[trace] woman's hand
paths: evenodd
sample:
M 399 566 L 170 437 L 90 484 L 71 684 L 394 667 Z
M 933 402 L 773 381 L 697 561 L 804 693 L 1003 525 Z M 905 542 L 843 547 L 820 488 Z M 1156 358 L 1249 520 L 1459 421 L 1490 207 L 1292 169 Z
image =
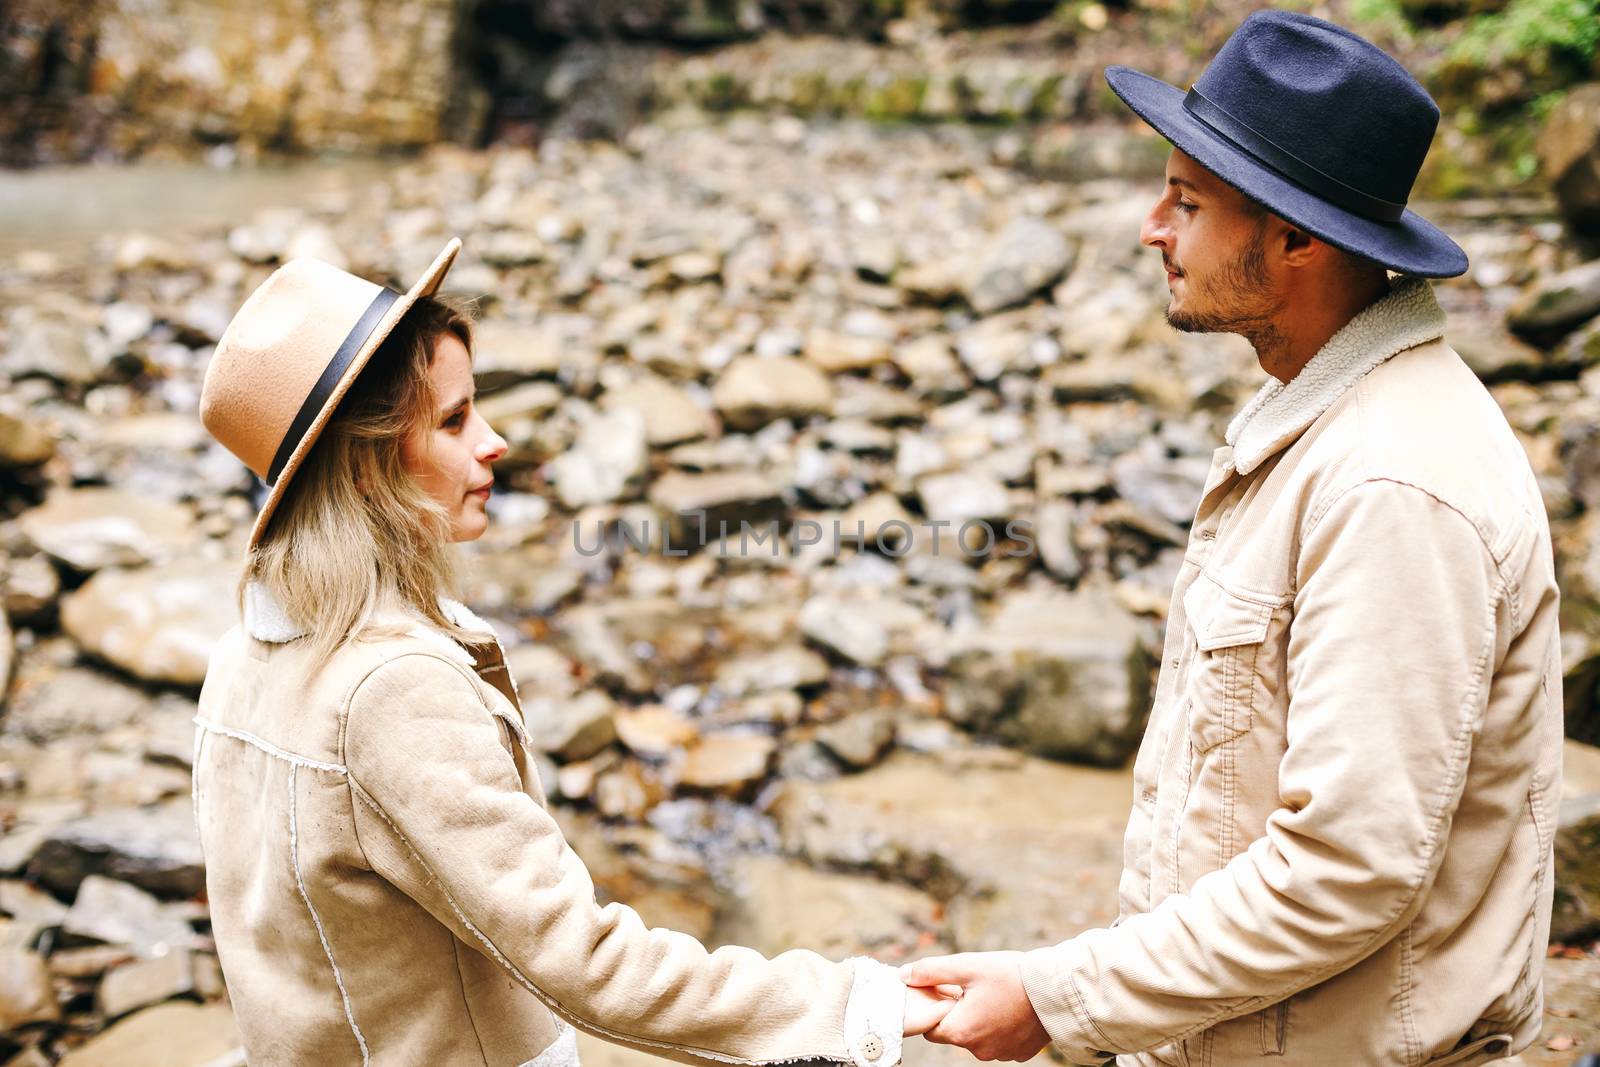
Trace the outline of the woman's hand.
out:
M 962 990 L 959 985 L 942 985 L 928 988 L 907 987 L 906 994 L 904 1037 L 921 1035 L 939 1024 L 960 998 Z

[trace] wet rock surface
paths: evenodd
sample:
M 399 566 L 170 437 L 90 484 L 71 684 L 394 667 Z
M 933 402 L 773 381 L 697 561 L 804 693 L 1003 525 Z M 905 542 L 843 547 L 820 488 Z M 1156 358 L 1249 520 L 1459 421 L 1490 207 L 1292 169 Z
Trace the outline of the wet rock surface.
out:
M 92 261 L 0 265 L 0 371 L 7 388 L 0 427 L 0 949 L 0 1010 L 20 1051 L 43 1062 L 134 1063 L 151 1034 L 184 1032 L 209 1063 L 236 1048 L 214 973 L 188 795 L 195 695 L 209 647 L 232 620 L 231 577 L 254 511 L 241 467 L 198 432 L 193 414 L 206 362 L 226 317 L 284 256 L 307 249 L 391 284 L 406 285 L 452 234 L 467 240 L 452 289 L 485 298 L 475 366 L 483 409 L 508 438 L 485 539 L 463 548 L 466 599 L 504 634 L 546 791 L 604 895 L 711 940 L 909 957 L 935 951 L 1027 947 L 1112 921 L 1131 784 L 1125 765 L 1143 730 L 1169 596 L 1204 473 L 1228 419 L 1264 379 L 1242 340 L 1169 330 L 1158 261 L 1136 238 L 1156 184 L 1128 173 L 1050 181 L 1021 169 L 996 138 L 963 126 L 905 129 L 748 116 L 640 126 L 622 148 L 553 138 L 536 149 L 436 150 L 396 166 L 377 197 L 316 200 L 184 234 L 112 234 Z M 1567 238 L 1550 203 L 1542 215 L 1485 211 L 1442 220 L 1472 251 L 1473 272 L 1436 288 L 1460 348 L 1523 438 L 1547 496 L 1563 590 L 1570 779 L 1600 740 L 1600 347 L 1585 284 L 1594 256 Z M 1591 801 L 1600 781 L 1570 796 L 1560 827 L 1563 948 L 1550 963 L 1552 1011 L 1583 1011 L 1595 912 Z M 1553 1013 L 1548 1036 L 1594 1037 Z M 912 1043 L 910 1062 L 942 1062 L 943 1051 Z

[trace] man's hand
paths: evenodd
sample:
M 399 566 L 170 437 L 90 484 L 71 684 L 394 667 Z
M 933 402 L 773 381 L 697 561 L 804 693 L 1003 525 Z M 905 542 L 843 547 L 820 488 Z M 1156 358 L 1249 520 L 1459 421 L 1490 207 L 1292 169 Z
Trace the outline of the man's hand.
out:
M 959 987 L 942 986 L 933 988 L 907 987 L 906 994 L 903 1037 L 909 1037 L 924 1034 L 939 1023 L 957 1002 L 961 992 Z
M 950 983 L 962 987 L 962 995 L 935 1026 L 923 1035 L 927 1041 L 964 1047 L 979 1060 L 1025 1061 L 1035 1056 L 1051 1041 L 1024 990 L 1020 968 L 1021 952 L 987 952 L 934 957 L 903 966 L 899 974 L 908 987 L 929 989 Z

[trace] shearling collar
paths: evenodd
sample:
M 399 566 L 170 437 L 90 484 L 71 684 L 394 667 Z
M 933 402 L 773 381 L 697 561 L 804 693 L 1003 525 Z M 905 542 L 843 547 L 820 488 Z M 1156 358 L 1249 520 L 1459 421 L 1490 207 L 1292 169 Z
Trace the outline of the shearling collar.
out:
M 292 619 L 262 582 L 252 581 L 246 584 L 242 622 L 245 631 L 256 640 L 268 643 L 285 643 L 304 636 L 308 631 Z M 488 623 L 457 600 L 441 596 L 439 602 L 441 612 L 455 625 L 469 631 L 482 633 L 490 640 L 495 640 L 494 630 Z M 411 635 L 427 638 L 441 638 L 458 657 L 466 655 L 465 650 L 419 617 Z
M 1426 278 L 1407 276 L 1393 280 L 1391 292 L 1368 306 L 1337 331 L 1288 384 L 1271 378 L 1231 421 L 1224 438 L 1233 448 L 1233 465 L 1238 472 L 1246 475 L 1300 434 L 1364 375 L 1397 353 L 1443 336 L 1445 317 Z

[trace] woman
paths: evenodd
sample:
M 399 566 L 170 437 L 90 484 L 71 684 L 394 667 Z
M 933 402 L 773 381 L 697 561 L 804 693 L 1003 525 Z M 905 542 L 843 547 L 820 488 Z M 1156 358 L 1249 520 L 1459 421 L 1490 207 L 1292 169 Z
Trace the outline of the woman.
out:
M 207 371 L 200 408 L 205 427 L 271 487 L 251 533 L 241 600 L 243 622 L 215 650 L 200 699 L 193 784 L 215 939 L 251 1065 L 575 1065 L 574 1025 L 612 1041 L 687 1062 L 758 1064 L 817 1058 L 886 1067 L 898 1061 L 901 1037 L 936 1025 L 947 1003 L 904 988 L 893 970 L 863 957 L 838 964 L 799 950 L 770 959 L 736 946 L 709 953 L 690 936 L 646 927 L 629 907 L 595 905 L 592 880 L 550 816 L 528 753 L 518 698 L 491 628 L 441 592 L 449 587 L 448 545 L 483 533 L 493 464 L 507 447 L 474 410 L 469 321 L 456 306 L 432 297 L 461 245 L 453 239 L 409 293 L 398 294 L 316 260 L 293 260 L 270 276 L 235 315 Z

